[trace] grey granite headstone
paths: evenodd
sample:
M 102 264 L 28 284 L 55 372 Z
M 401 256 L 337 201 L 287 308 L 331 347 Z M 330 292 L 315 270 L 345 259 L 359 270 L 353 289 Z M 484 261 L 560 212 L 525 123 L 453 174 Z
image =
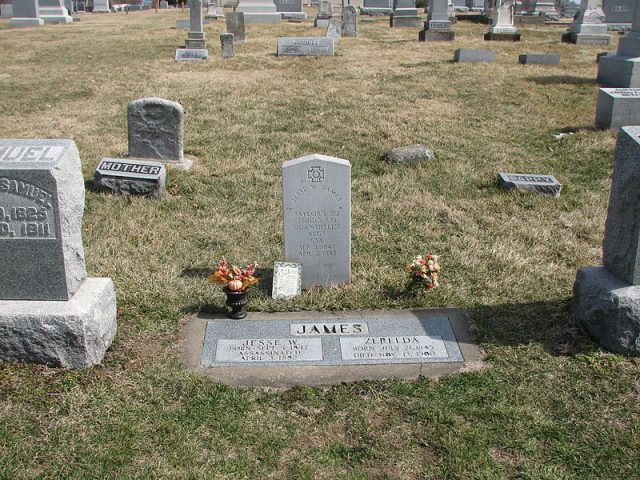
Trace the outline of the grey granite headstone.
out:
M 637 0 L 607 0 L 603 5 L 603 9 L 605 16 L 605 21 L 610 29 L 620 30 L 624 28 L 629 28 L 633 22 L 633 15 L 637 4 Z
M 390 15 L 393 9 L 393 0 L 363 0 L 363 5 L 360 10 L 362 14 L 370 15 L 373 16 Z
M 596 110 L 596 118 L 595 123 L 597 128 L 606 129 L 615 129 L 623 126 L 640 125 L 640 88 L 627 88 L 619 89 L 601 88 L 599 91 Z
M 243 43 L 245 40 L 245 31 L 244 12 L 228 12 L 226 18 L 226 28 L 227 32 L 232 34 L 235 36 L 233 38 L 235 43 Z
M 73 20 L 65 6 L 63 0 L 38 0 L 40 14 L 40 18 L 44 21 L 45 24 L 61 24 L 72 23 Z
M 403 28 L 419 28 L 421 23 L 421 18 L 416 7 L 415 0 L 394 0 L 394 9 L 390 17 L 390 27 Z
M 317 154 L 313 154 L 285 162 L 282 166 L 285 256 L 287 261 L 303 263 L 302 288 L 306 289 L 316 286 L 331 286 L 351 283 L 351 164 L 346 160 Z
M 327 30 L 326 36 L 334 40 L 334 45 L 339 42 L 341 35 L 341 21 L 335 18 L 329 19 L 329 24 Z
M 1 4 L 0 7 L 0 17 L 3 18 L 9 18 L 13 16 L 13 6 L 10 4 Z
M 517 189 L 523 191 L 530 191 L 545 195 L 556 196 L 560 195 L 562 185 L 558 181 L 554 176 L 549 175 L 527 174 L 505 173 L 499 173 L 498 176 L 501 188 L 505 190 Z
M 342 15 L 342 37 L 357 37 L 358 33 L 358 12 L 355 6 L 351 5 L 348 5 L 343 8 Z
M 566 33 L 562 35 L 562 41 L 567 42 L 586 45 L 610 45 L 612 37 L 607 32 L 604 13 L 602 9 L 602 0 L 582 0 L 579 11 L 569 29 Z
M 96 169 L 94 174 L 93 187 L 95 191 L 107 192 L 115 194 L 149 196 L 159 197 L 164 193 L 166 181 L 166 170 L 163 164 L 157 162 L 123 159 L 103 158 Z
M 235 56 L 234 51 L 234 35 L 231 33 L 222 33 L 220 36 L 221 48 L 221 52 L 222 58 L 232 58 Z
M 109 2 L 108 0 L 93 0 L 93 13 L 110 13 Z
M 0 362 L 17 362 L 38 363 L 69 368 L 84 368 L 100 363 L 116 332 L 116 301 L 113 283 L 107 278 L 86 278 L 81 228 L 84 205 L 84 182 L 78 150 L 72 140 L 0 140 L 0 296 Z
M 129 156 L 134 158 L 162 160 L 167 163 L 179 163 L 184 160 L 183 151 L 183 108 L 179 103 L 155 97 L 147 97 L 130 102 L 128 106 L 128 140 Z
M 465 48 L 460 48 L 454 51 L 454 62 L 459 63 L 469 63 L 490 62 L 494 62 L 496 58 L 496 52 L 491 50 L 480 50 Z
M 33 26 L 39 26 L 44 24 L 44 22 L 40 17 L 38 5 L 38 0 L 16 0 L 13 5 L 13 16 L 10 20 L 10 25 L 14 27 Z
M 334 42 L 333 38 L 321 37 L 278 37 L 277 42 L 277 56 L 335 56 Z
M 206 41 L 203 25 L 202 0 L 189 0 L 190 12 L 190 22 L 188 36 L 185 42 L 185 49 L 195 49 L 202 50 L 206 49 Z
M 519 57 L 519 64 L 527 64 L 550 65 L 556 65 L 560 63 L 560 55 L 556 54 L 520 54 Z
M 640 285 L 640 130 L 640 126 L 629 126 L 619 129 L 613 168 L 612 182 L 603 245 L 603 264 L 615 275 L 631 285 Z
M 424 29 L 419 32 L 419 41 L 451 41 L 455 38 L 455 34 L 451 29 L 451 23 L 447 6 L 447 0 L 433 0 L 427 22 L 424 23 Z
M 619 41 L 617 51 L 615 55 L 608 55 L 601 58 L 598 67 L 598 73 L 597 78 L 598 82 L 604 86 L 622 88 L 636 88 L 640 87 L 640 7 L 637 7 L 635 13 L 631 31 L 624 35 Z
M 302 0 L 275 0 L 276 11 L 280 14 L 283 19 L 305 19 L 307 15 L 306 14 L 303 9 Z
M 81 172 L 79 153 L 72 140 L 0 140 L 0 265 L 0 299 L 13 300 L 69 300 L 86 276 L 81 230 L 82 217 L 84 206 L 84 182 Z

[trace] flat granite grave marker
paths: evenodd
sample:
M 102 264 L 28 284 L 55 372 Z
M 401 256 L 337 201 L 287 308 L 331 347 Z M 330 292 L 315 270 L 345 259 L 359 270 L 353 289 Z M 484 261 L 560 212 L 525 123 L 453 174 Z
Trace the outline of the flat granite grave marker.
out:
M 622 88 L 620 89 L 600 88 L 597 103 L 595 124 L 597 128 L 606 129 L 615 129 L 623 126 L 640 125 L 640 88 Z
M 107 192 L 115 194 L 149 196 L 159 197 L 164 193 L 166 181 L 166 170 L 163 164 L 157 162 L 123 159 L 103 158 L 94 172 L 93 189 L 102 192 Z
M 468 332 L 468 319 L 462 310 L 456 309 L 368 311 L 334 313 L 324 312 L 251 313 L 241 322 L 215 317 L 201 316 L 192 317 L 185 326 L 185 342 L 184 359 L 188 366 L 224 383 L 271 386 L 318 385 L 349 381 L 395 377 L 416 378 L 420 375 L 434 377 L 473 365 L 481 367 L 481 354 Z
M 491 50 L 480 50 L 465 48 L 460 48 L 454 51 L 454 57 L 453 61 L 456 63 L 473 63 L 490 62 L 494 62 L 496 58 L 496 52 Z
M 84 185 L 79 154 L 74 142 L 70 140 L 0 140 L 0 296 L 0 360 L 45 364 L 73 368 L 82 368 L 100 363 L 116 332 L 116 302 L 113 284 L 109 278 L 86 278 L 81 226 L 84 207 Z
M 279 37 L 277 40 L 277 56 L 335 56 L 334 42 L 333 38 L 323 37 Z
M 612 352 L 636 356 L 640 355 L 640 172 L 640 126 L 627 126 L 619 129 L 614 161 L 611 188 L 602 250 L 604 267 L 584 267 L 578 270 L 573 290 L 574 294 L 573 309 L 576 322 L 589 332 L 599 343 Z
M 175 50 L 175 61 L 185 61 L 208 60 L 208 49 L 201 49 L 193 48 L 183 49 L 179 48 Z
M 560 63 L 560 55 L 556 54 L 520 54 L 519 57 L 519 64 L 527 64 L 550 65 L 556 65 Z
M 302 281 L 302 288 L 307 289 L 316 286 L 327 287 L 350 283 L 351 279 L 351 165 L 347 160 L 317 154 L 313 154 L 284 162 L 282 167 L 285 257 L 287 261 L 297 262 L 303 264 Z
M 549 175 L 527 174 L 505 173 L 499 173 L 498 175 L 500 186 L 503 190 L 508 190 L 515 189 L 523 191 L 531 191 L 542 194 L 556 197 L 560 195 L 562 185 L 558 181 L 554 176 Z

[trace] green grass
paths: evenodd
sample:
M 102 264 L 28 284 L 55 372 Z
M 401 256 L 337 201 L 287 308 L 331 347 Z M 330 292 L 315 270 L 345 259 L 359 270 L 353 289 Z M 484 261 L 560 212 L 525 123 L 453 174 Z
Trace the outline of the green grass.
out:
M 423 44 L 412 29 L 388 29 L 386 18 L 361 23 L 358 39 L 341 39 L 336 58 L 279 58 L 274 55 L 277 36 L 318 36 L 311 23 L 247 27 L 247 43 L 236 47 L 236 59 L 222 61 L 218 39 L 225 23 L 206 24 L 211 59 L 207 63 L 173 62 L 174 49 L 183 44 L 187 32 L 172 27 L 188 14 L 170 11 L 88 16 L 73 25 L 14 30 L 0 21 L 0 130 L 3 138 L 73 138 L 78 146 L 87 181 L 101 157 L 126 154 L 126 102 L 151 95 L 179 101 L 185 107 L 185 151 L 199 159 L 191 172 L 169 172 L 170 192 L 161 201 L 112 197 L 88 191 L 83 234 L 89 275 L 112 277 L 118 293 L 118 334 L 101 367 L 79 372 L 20 365 L 0 365 L 0 478 L 455 479 L 632 479 L 640 476 L 640 362 L 602 351 L 572 325 L 571 288 L 578 267 L 599 264 L 615 133 L 593 129 L 597 93 L 595 55 L 601 48 L 560 44 L 561 27 L 522 28 L 522 43 L 483 43 L 486 26 L 457 22 L 454 44 Z M 181 368 L 179 329 L 190 313 L 223 309 L 224 294 L 206 281 L 206 273 L 222 254 L 239 264 L 256 259 L 266 270 L 283 257 L 281 162 L 315 152 L 348 159 L 352 163 L 353 283 L 346 288 L 310 291 L 291 301 L 272 301 L 264 287 L 251 291 L 249 309 L 259 311 L 334 310 L 456 306 L 466 308 L 492 369 L 434 380 L 362 382 L 331 387 L 266 390 L 220 386 Z M 499 170 L 553 174 L 564 184 L 561 198 L 501 193 L 495 176 Z M 443 287 L 427 294 L 407 294 L 404 266 L 416 253 L 437 252 L 443 269 Z M 394 167 L 379 162 L 386 149 L 421 142 L 434 149 L 438 161 L 414 167 Z M 458 47 L 493 48 L 499 54 L 494 64 L 463 65 L 450 62 Z M 562 65 L 545 67 L 517 65 L 518 53 L 559 52 Z M 561 141 L 552 136 L 562 130 L 576 132 Z

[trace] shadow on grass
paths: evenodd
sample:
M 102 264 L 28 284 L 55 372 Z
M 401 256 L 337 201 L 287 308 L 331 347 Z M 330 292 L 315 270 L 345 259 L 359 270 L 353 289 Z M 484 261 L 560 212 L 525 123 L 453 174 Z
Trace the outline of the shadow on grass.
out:
M 596 85 L 596 78 L 589 78 L 566 75 L 553 75 L 551 76 L 527 77 L 526 81 L 530 81 L 538 84 L 539 85 L 554 85 L 561 84 L 584 85 Z
M 541 343 L 547 353 L 557 356 L 567 356 L 594 351 L 599 348 L 573 323 L 572 314 L 572 298 L 557 301 L 524 303 L 515 303 L 487 306 L 476 306 L 465 309 L 474 322 L 476 339 L 480 342 L 511 346 L 524 345 L 532 343 Z

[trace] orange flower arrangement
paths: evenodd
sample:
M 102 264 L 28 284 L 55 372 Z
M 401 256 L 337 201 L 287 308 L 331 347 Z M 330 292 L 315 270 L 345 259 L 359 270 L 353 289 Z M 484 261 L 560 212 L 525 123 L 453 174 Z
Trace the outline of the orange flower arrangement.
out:
M 429 254 L 424 257 L 421 255 L 417 255 L 406 267 L 411 274 L 411 278 L 414 282 L 424 284 L 426 289 L 432 289 L 439 286 L 438 279 L 440 268 L 437 257 L 436 255 Z
M 231 291 L 242 292 L 246 290 L 249 286 L 257 284 L 259 281 L 254 275 L 257 266 L 257 262 L 253 262 L 244 269 L 239 268 L 233 264 L 230 269 L 228 263 L 224 256 L 220 259 L 218 267 L 208 278 L 209 282 L 222 285 Z

